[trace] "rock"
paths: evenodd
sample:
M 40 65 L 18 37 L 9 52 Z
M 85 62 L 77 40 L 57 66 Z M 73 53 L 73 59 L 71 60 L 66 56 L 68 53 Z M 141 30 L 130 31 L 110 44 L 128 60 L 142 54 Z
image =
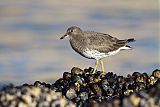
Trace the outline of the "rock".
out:
M 71 87 L 71 88 L 68 89 L 66 93 L 66 97 L 71 100 L 77 97 L 77 95 L 75 89 Z

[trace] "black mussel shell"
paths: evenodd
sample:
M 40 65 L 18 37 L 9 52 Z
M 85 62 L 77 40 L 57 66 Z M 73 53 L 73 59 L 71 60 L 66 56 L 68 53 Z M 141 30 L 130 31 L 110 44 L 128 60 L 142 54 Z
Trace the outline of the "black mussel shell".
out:
M 77 67 L 73 67 L 71 70 L 71 74 L 74 75 L 83 75 L 84 73 L 85 72 L 81 69 Z

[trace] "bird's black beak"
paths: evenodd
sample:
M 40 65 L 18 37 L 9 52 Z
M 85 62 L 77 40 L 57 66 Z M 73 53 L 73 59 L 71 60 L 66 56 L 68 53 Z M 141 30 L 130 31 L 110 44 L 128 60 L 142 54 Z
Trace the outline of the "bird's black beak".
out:
M 67 34 L 66 34 L 59 39 L 63 39 L 67 36 L 69 35 Z

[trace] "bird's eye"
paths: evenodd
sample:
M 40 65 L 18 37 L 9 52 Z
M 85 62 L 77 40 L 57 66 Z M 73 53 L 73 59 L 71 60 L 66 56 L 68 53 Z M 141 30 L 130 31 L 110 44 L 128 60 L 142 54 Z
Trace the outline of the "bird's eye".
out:
M 70 30 L 70 32 L 73 32 L 73 30 Z
M 66 32 L 71 33 L 75 31 L 72 29 L 70 29 Z

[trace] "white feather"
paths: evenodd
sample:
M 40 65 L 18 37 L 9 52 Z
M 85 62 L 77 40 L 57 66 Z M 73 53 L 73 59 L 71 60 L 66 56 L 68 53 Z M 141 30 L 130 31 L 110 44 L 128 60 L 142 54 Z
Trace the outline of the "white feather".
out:
M 124 46 L 114 51 L 106 53 L 100 53 L 99 51 L 95 50 L 90 50 L 87 48 L 83 53 L 86 57 L 91 58 L 95 58 L 93 59 L 99 60 L 105 57 L 117 54 L 120 50 L 127 50 L 132 48 Z

